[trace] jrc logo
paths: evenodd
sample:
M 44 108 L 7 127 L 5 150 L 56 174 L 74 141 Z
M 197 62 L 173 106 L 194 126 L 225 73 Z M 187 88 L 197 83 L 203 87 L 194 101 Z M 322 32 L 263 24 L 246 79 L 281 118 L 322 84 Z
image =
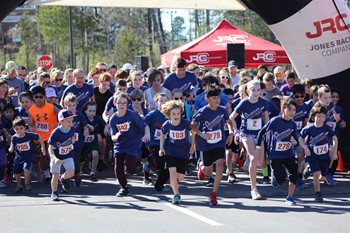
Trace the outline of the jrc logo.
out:
M 323 33 L 328 31 L 332 32 L 332 34 L 336 33 L 338 31 L 342 31 L 347 30 L 348 27 L 350 27 L 350 24 L 344 25 L 343 19 L 346 18 L 347 18 L 347 14 L 343 13 L 343 14 L 337 16 L 333 19 L 334 18 L 329 18 L 322 20 L 314 22 L 313 24 L 315 27 L 316 31 L 315 33 L 307 32 L 306 34 L 307 38 L 311 38 L 309 39 L 321 37 Z
M 261 59 L 265 62 L 274 62 L 276 60 L 275 57 L 276 53 L 272 51 L 267 51 L 263 53 L 257 53 L 255 58 L 254 56 L 253 59 L 253 60 L 257 61 Z
M 217 38 L 212 40 L 213 42 L 218 43 L 226 42 L 227 43 L 244 43 L 246 45 L 251 45 L 250 40 L 248 40 L 248 36 L 246 35 L 229 35 L 227 36 L 217 36 Z
M 205 64 L 209 63 L 209 54 L 207 53 L 199 53 L 195 55 L 191 55 L 190 54 L 189 59 L 185 60 L 189 63 L 196 62 L 198 64 Z

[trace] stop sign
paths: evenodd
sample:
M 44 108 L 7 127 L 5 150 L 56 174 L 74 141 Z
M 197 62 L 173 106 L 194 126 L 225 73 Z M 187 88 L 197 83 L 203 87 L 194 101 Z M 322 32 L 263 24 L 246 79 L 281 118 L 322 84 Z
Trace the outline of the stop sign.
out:
M 53 59 L 48 55 L 41 55 L 38 60 L 38 67 L 42 67 L 46 69 L 46 70 L 50 70 L 53 66 Z

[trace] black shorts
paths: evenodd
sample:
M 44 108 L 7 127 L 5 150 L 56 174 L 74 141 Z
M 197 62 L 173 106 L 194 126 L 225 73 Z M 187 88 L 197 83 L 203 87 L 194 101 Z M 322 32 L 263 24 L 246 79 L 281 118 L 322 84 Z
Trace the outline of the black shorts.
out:
M 285 180 L 286 176 L 286 169 L 288 170 L 289 176 L 289 181 L 294 184 L 298 183 L 297 182 L 297 176 L 298 170 L 297 161 L 296 159 L 293 155 L 292 157 L 280 159 L 272 159 L 270 163 L 270 165 L 274 175 L 277 180 L 278 184 L 282 184 Z
M 226 144 L 226 149 L 231 149 L 233 153 L 239 153 L 240 149 L 239 148 L 239 143 L 238 145 L 234 143 L 234 139 L 233 137 L 232 143 L 229 145 Z M 226 139 L 229 135 L 228 131 L 227 130 L 225 133 L 226 135 Z
M 184 174 L 185 174 L 188 162 L 188 159 L 181 158 L 170 156 L 165 156 L 166 169 L 167 168 L 176 167 L 176 169 L 177 173 Z
M 211 150 L 205 151 L 203 151 L 203 162 L 204 166 L 210 166 L 215 162 L 220 159 L 224 160 L 225 158 L 225 148 L 216 148 Z

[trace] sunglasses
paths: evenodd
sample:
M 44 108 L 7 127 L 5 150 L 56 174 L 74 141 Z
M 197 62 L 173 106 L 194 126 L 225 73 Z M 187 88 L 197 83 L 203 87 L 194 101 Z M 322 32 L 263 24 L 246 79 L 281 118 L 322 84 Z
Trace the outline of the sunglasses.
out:
M 36 99 L 43 99 L 45 97 L 41 95 L 35 95 L 37 96 L 32 96 Z
M 174 97 L 174 100 L 183 100 L 183 97 Z
M 46 81 L 48 82 L 43 82 L 43 84 L 50 84 L 50 81 Z
M 131 99 L 133 102 L 137 101 L 141 102 L 140 101 L 143 99 L 139 97 L 137 98 L 131 98 Z
M 221 76 L 222 79 L 229 79 L 229 77 L 227 76 Z
M 106 72 L 108 70 L 106 69 L 100 69 L 100 72 Z
M 127 105 L 127 103 L 122 103 L 118 102 L 117 105 L 121 105 L 122 106 Z
M 295 95 L 294 98 L 304 98 L 306 96 L 302 95 Z
M 53 81 L 57 82 L 62 82 L 64 80 L 62 79 L 57 79 Z

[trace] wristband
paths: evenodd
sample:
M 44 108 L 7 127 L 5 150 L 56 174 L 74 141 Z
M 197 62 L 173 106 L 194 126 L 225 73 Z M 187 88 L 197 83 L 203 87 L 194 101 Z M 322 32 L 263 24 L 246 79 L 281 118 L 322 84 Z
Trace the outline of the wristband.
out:
M 261 146 L 256 146 L 256 149 L 261 149 Z
M 202 136 L 201 134 L 202 138 L 206 139 L 205 138 L 205 132 L 202 132 Z

